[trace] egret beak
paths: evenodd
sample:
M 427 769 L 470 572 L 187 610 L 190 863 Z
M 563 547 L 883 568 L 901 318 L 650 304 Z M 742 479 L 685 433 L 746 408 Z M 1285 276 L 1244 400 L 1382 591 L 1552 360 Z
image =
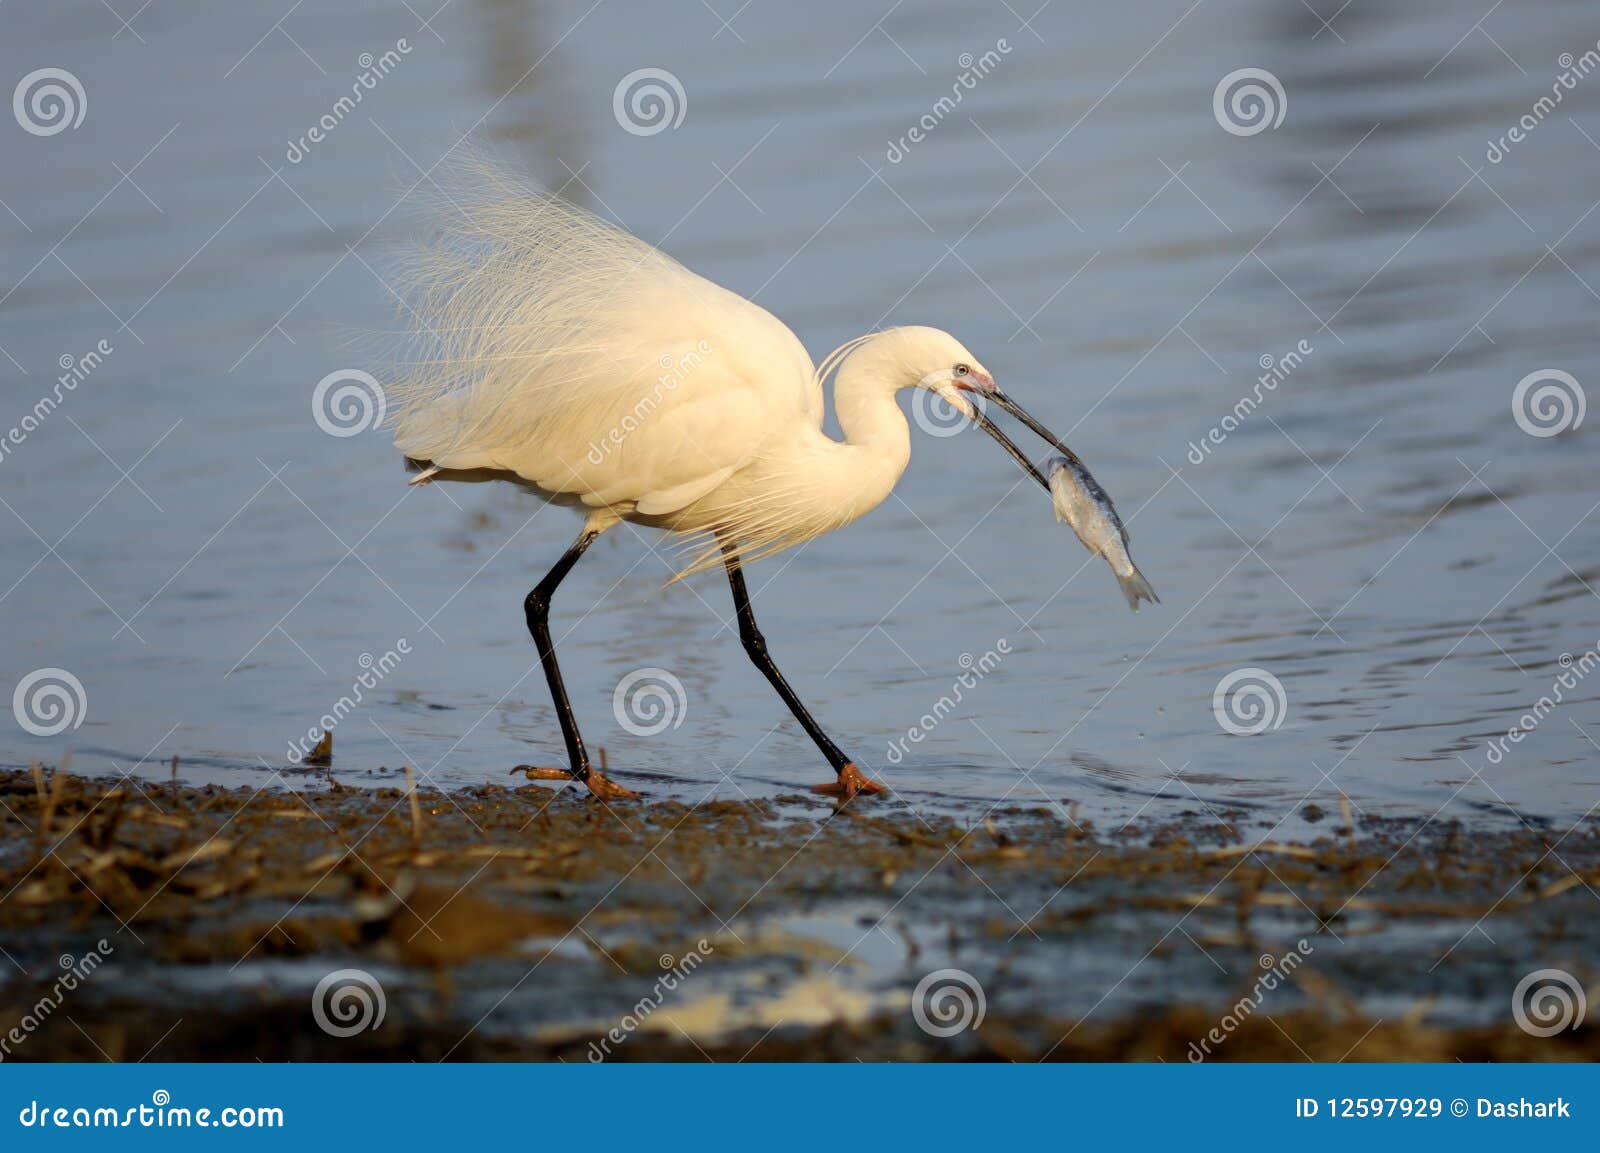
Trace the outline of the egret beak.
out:
M 1011 439 L 991 421 L 974 405 L 972 411 L 972 420 L 985 432 L 990 436 L 1034 479 L 1048 492 L 1050 488 L 1049 481 L 1043 474 Z
M 996 387 L 981 394 L 1017 419 L 1073 463 L 1082 466 L 1082 461 L 1053 433 L 1012 399 Z
M 1074 463 L 1081 465 L 1081 460 L 1041 423 L 997 387 L 992 377 L 980 370 L 973 370 L 971 376 L 954 382 L 955 388 L 996 404 L 1003 410 L 1016 418 Z M 1013 442 L 975 405 L 971 405 L 974 422 L 998 443 L 1031 476 L 1048 492 L 1050 488 L 1049 480 Z

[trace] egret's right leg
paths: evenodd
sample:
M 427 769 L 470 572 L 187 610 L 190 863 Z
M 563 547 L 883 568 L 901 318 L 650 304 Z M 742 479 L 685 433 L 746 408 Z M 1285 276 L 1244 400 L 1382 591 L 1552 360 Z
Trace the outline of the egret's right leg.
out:
M 786 703 L 797 720 L 823 753 L 836 773 L 836 782 L 813 787 L 813 791 L 837 795 L 847 801 L 859 793 L 880 793 L 885 787 L 864 776 L 821 728 L 783 676 L 768 652 L 764 638 L 756 623 L 737 551 L 730 546 L 724 546 L 724 558 L 739 624 L 741 641 L 749 657 Z
M 522 770 L 532 779 L 559 779 L 568 776 L 584 783 L 594 795 L 603 799 L 637 796 L 633 792 L 609 781 L 591 767 L 559 669 L 548 625 L 550 602 L 556 588 L 599 534 L 600 530 L 587 525 L 552 569 L 526 597 L 524 606 L 527 624 L 534 641 L 548 682 L 569 758 L 569 770 L 545 770 L 528 767 Z

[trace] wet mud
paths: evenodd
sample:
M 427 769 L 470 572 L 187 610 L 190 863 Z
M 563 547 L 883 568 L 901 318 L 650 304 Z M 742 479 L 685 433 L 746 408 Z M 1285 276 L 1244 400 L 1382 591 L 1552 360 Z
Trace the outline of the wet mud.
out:
M 859 798 L 838 810 L 822 798 L 600 804 L 575 787 L 512 783 L 459 790 L 345 787 L 328 775 L 319 788 L 293 792 L 100 779 L 41 769 L 0 774 L 0 1055 L 9 1060 L 1336 1060 L 1592 1060 L 1600 1056 L 1600 1029 L 1581 1021 L 1542 1037 L 1550 1005 L 1512 1010 L 1526 975 L 1553 968 L 1593 995 L 1600 952 L 1600 822 L 1488 832 L 1450 823 L 1308 812 L 1320 839 L 1272 843 L 1210 811 L 1164 824 L 1099 829 L 1046 807 L 1000 809 L 972 823 L 920 814 L 892 798 Z

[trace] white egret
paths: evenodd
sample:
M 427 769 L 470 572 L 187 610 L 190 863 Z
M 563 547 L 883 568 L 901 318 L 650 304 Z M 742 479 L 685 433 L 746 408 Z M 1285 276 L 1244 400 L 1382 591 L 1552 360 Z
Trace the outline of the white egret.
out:
M 703 278 L 643 241 L 561 200 L 523 184 L 492 164 L 476 162 L 460 198 L 446 197 L 440 236 L 406 264 L 408 325 L 415 344 L 393 399 L 395 443 L 419 474 L 411 481 L 506 479 L 586 516 L 576 540 L 525 600 L 526 621 L 548 680 L 569 758 L 566 770 L 534 770 L 541 779 L 576 778 L 600 798 L 633 795 L 592 768 L 558 669 L 547 620 L 556 587 L 597 537 L 623 520 L 694 538 L 701 546 L 677 578 L 721 564 L 730 582 L 743 647 L 830 763 L 837 780 L 816 790 L 844 796 L 881 791 L 823 731 L 774 664 L 753 614 L 741 566 L 850 523 L 883 502 L 909 463 L 910 429 L 894 397 L 902 388 L 926 388 L 987 432 L 1048 492 L 1048 480 L 971 398 L 992 402 L 1065 451 L 1054 436 L 998 389 L 990 372 L 954 336 L 930 327 L 902 327 L 866 334 L 831 352 L 818 367 L 789 327 L 754 303 Z M 842 442 L 823 432 L 824 384 L 830 375 Z

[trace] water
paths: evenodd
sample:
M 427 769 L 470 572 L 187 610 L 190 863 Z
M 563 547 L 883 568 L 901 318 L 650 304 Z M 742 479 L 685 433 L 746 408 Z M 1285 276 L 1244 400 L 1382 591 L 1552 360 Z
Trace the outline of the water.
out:
M 37 137 L 4 120 L 0 428 L 18 426 L 63 370 L 100 346 L 99 363 L 0 459 L 0 602 L 5 687 L 40 667 L 69 670 L 86 698 L 81 726 L 47 738 L 0 725 L 0 760 L 160 776 L 175 753 L 186 777 L 268 787 L 314 783 L 286 752 L 386 652 L 399 661 L 336 728 L 337 775 L 353 784 L 413 765 L 442 786 L 501 779 L 516 762 L 559 763 L 560 744 L 519 601 L 575 533 L 575 520 L 503 486 L 409 488 L 383 434 L 329 437 L 311 417 L 316 382 L 343 368 L 381 372 L 346 335 L 392 325 L 384 245 L 411 226 L 401 195 L 469 130 L 524 168 L 785 318 L 817 355 L 872 325 L 912 321 L 950 328 L 1090 463 L 1131 526 L 1135 556 L 1165 602 L 1136 615 L 1010 464 L 981 435 L 921 436 L 898 492 L 867 520 L 751 570 L 758 615 L 781 666 L 843 745 L 914 804 L 977 812 L 996 803 L 1046 804 L 1112 823 L 1230 810 L 1294 834 L 1303 804 L 1492 821 L 1573 821 L 1600 801 L 1598 681 L 1577 678 L 1600 637 L 1593 424 L 1538 438 L 1512 419 L 1517 382 L 1546 369 L 1594 382 L 1600 78 L 1584 77 L 1541 113 L 1565 54 L 1593 49 L 1600 25 L 1582 5 L 1534 2 L 1482 12 L 1449 3 L 1320 5 L 1209 2 L 1044 10 L 1025 27 L 1006 6 L 911 5 L 806 4 L 696 7 L 457 0 L 424 27 L 411 11 L 310 0 L 286 13 L 150 5 L 126 29 L 94 2 L 6 7 L 0 58 L 7 84 L 42 66 L 71 70 L 88 101 L 81 126 Z M 662 593 L 673 559 L 654 534 L 622 528 L 602 539 L 559 592 L 555 631 L 585 733 L 624 781 L 687 799 L 773 795 L 822 778 L 826 767 L 739 650 L 724 582 L 712 574 Z M 1219 78 L 1246 66 L 1271 71 L 1287 98 L 1281 125 L 1248 136 L 1223 131 L 1212 106 Z M 612 111 L 618 80 L 646 66 L 671 71 L 685 92 L 682 124 L 648 136 L 625 132 Z M 670 671 L 685 702 L 664 733 L 632 736 L 612 718 L 613 689 L 641 666 Z M 1230 735 L 1212 708 L 1217 684 L 1237 669 L 1263 669 L 1283 687 L 1263 733 Z M 1552 687 L 1570 657 L 1572 686 L 1519 742 L 1489 747 Z M 353 109 L 336 103 L 386 50 L 391 61 Z M 969 663 L 991 670 L 943 707 Z M 1289 368 L 1258 389 L 1262 357 Z M 964 69 L 985 74 L 945 105 Z M 1524 139 L 1490 148 L 1526 115 Z

